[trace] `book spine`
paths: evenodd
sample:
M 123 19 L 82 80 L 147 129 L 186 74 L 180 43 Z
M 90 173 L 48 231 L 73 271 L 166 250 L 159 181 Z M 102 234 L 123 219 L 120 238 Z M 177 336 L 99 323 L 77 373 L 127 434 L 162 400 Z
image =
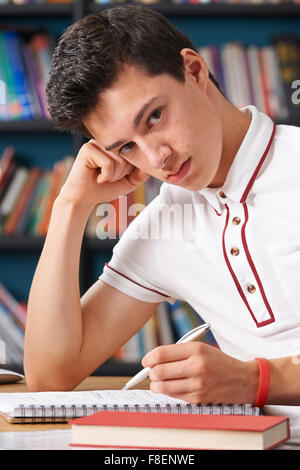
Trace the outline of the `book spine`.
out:
M 24 343 L 24 332 L 15 320 L 11 315 L 9 311 L 4 305 L 0 303 L 0 320 L 1 332 L 4 337 L 4 341 L 8 343 L 10 347 L 14 352 L 14 363 L 23 363 Z
M 299 122 L 300 114 L 300 105 L 299 100 L 293 100 L 293 94 L 294 90 L 293 86 L 293 82 L 299 80 L 300 74 L 299 47 L 299 41 L 297 35 L 291 34 L 287 34 L 285 35 L 277 35 L 272 38 L 272 44 L 274 45 L 277 56 L 283 86 L 288 110 L 290 119 L 296 122 Z
M 4 286 L 0 281 L 0 301 L 8 310 L 21 327 L 23 329 L 25 329 L 26 319 L 26 313 L 24 309 L 10 293 Z
M 15 231 L 17 225 L 23 213 L 33 191 L 39 177 L 39 173 L 40 173 L 38 168 L 34 168 L 29 171 L 29 176 L 22 192 L 14 208 L 11 213 L 8 217 L 4 225 L 3 230 L 4 235 L 12 235 Z
M 21 111 L 20 111 L 22 119 L 27 120 L 32 119 L 33 115 L 31 111 L 31 107 L 30 100 L 28 93 L 28 88 L 27 79 L 22 59 L 21 54 L 20 46 L 17 33 L 14 31 L 8 31 L 4 33 L 4 34 L 8 55 L 10 68 L 11 68 L 13 84 L 16 91 L 17 99 L 20 105 Z
M 273 46 L 266 46 L 263 48 L 264 52 L 264 58 L 268 71 L 269 82 L 271 97 L 272 95 L 273 110 L 275 118 L 284 120 L 288 118 L 288 110 L 286 104 L 285 97 L 282 80 L 281 81 L 279 66 L 277 59 L 275 50 Z
M 266 112 L 264 104 L 263 94 L 262 90 L 261 79 L 261 73 L 258 55 L 258 46 L 248 46 L 246 53 L 248 57 L 249 66 L 254 95 L 255 100 L 253 104 L 262 112 Z
M 183 307 L 182 306 L 181 301 L 177 300 L 176 300 L 173 305 L 169 305 L 168 308 L 170 309 L 171 319 L 176 336 L 176 340 L 180 339 L 180 338 L 193 328 L 193 326 Z
M 10 146 L 7 146 L 4 150 L 1 157 L 0 164 L 0 202 L 2 198 L 9 183 L 10 178 L 12 175 L 13 166 L 14 168 L 16 163 L 14 157 L 15 151 L 14 147 Z
M 15 228 L 15 234 L 18 235 L 25 234 L 27 231 L 27 227 L 31 216 L 33 211 L 34 205 L 38 195 L 39 187 L 41 180 L 42 176 L 40 175 L 35 184 L 26 206 L 24 209 L 23 213 L 21 214 L 20 219 L 17 223 L 16 227 Z
M 35 61 L 29 44 L 24 40 L 22 44 L 22 48 L 25 62 L 32 99 L 34 110 L 34 114 L 36 118 L 40 118 L 45 117 L 44 106 L 44 102 L 41 95 L 42 91 L 41 90 L 42 85 L 41 85 Z
M 5 33 L 2 31 L 0 31 L 0 53 L 2 69 L 5 84 L 6 84 L 7 95 L 6 96 L 7 102 L 8 120 L 13 120 L 21 118 L 21 107 L 17 97 L 13 82 L 12 75 L 12 71 L 10 67 L 9 62 L 8 54 L 5 39 Z
M 7 218 L 12 211 L 15 204 L 20 194 L 28 176 L 28 170 L 24 167 L 18 167 L 15 174 L 0 205 L 0 230 L 3 231 L 3 226 Z

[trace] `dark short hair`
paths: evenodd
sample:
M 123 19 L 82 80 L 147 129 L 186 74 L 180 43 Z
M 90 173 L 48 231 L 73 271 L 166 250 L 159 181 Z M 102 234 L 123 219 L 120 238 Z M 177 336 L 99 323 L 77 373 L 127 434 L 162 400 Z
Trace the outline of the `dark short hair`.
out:
M 139 67 L 147 74 L 154 76 L 165 73 L 184 83 L 184 72 L 183 59 L 180 52 L 184 47 L 197 51 L 188 38 L 180 32 L 161 14 L 146 7 L 135 5 L 124 5 L 112 8 L 108 8 L 100 12 L 89 14 L 67 28 L 61 37 L 53 55 L 51 69 L 46 91 L 49 112 L 56 128 L 62 130 L 78 131 L 87 137 L 91 138 L 82 121 L 95 107 L 99 101 L 100 94 L 111 87 L 125 64 L 132 65 Z M 219 89 L 219 84 L 210 72 L 210 78 Z

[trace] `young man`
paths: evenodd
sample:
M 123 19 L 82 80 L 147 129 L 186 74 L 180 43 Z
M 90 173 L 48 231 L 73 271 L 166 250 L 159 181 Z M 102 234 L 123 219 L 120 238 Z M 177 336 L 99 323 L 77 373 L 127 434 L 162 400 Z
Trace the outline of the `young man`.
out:
M 128 6 L 111 9 L 88 16 L 69 28 L 62 37 L 55 51 L 47 92 L 50 114 L 58 128 L 81 131 L 91 139 L 80 149 L 70 174 L 54 204 L 49 230 L 33 281 L 29 298 L 25 348 L 25 369 L 28 385 L 33 390 L 72 389 L 110 356 L 145 324 L 161 302 L 182 299 L 190 303 L 211 326 L 221 350 L 199 342 L 162 346 L 147 354 L 141 363 L 150 367 L 151 389 L 195 403 L 256 403 L 259 387 L 263 387 L 270 405 L 300 405 L 300 372 L 298 363 L 300 323 L 300 291 L 298 285 L 300 266 L 299 236 L 300 216 L 297 203 L 300 199 L 299 156 L 300 130 L 294 127 L 276 125 L 252 105 L 239 110 L 222 95 L 205 62 L 186 38 L 168 23 L 162 16 L 143 7 Z M 150 174 L 163 181 L 161 193 L 130 225 L 115 248 L 113 256 L 100 278 L 80 300 L 78 277 L 80 247 L 87 219 L 95 205 L 129 193 L 146 181 Z M 184 237 L 151 237 L 151 229 L 156 228 L 163 207 L 189 210 L 190 218 L 184 217 Z M 269 376 L 261 374 L 257 358 L 267 358 L 270 371 L 270 389 L 266 384 Z M 272 412 L 296 415 L 299 407 L 270 407 Z M 169 217 L 170 234 L 178 229 L 178 219 Z M 137 236 L 146 231 L 150 236 Z

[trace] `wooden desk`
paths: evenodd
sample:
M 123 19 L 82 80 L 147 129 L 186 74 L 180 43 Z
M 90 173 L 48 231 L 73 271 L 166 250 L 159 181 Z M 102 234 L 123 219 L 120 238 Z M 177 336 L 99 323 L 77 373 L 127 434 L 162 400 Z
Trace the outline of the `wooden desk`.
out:
M 107 389 L 111 390 L 116 389 L 121 389 L 129 379 L 131 377 L 99 377 L 91 376 L 86 379 L 78 386 L 74 390 L 82 391 Z M 0 432 L 33 431 L 44 430 L 67 429 L 71 428 L 69 424 L 57 423 L 33 424 L 10 424 L 0 415 Z M 7 385 L 0 385 L 0 393 L 14 393 L 18 392 L 21 393 L 28 392 L 26 382 L 22 381 L 18 383 Z M 146 379 L 135 387 L 141 389 L 149 389 L 149 379 Z

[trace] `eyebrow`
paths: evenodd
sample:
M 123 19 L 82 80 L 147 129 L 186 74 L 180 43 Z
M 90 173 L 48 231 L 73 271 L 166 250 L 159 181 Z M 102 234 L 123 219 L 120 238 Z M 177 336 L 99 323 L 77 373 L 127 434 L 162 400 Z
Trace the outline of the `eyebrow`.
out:
M 141 108 L 134 119 L 133 124 L 134 129 L 136 129 L 139 125 L 146 111 L 149 107 L 158 97 L 159 96 L 154 96 L 156 97 L 153 97 L 141 107 Z M 112 150 L 117 147 L 118 147 L 124 143 L 126 142 L 123 140 L 119 140 L 114 143 L 110 145 L 105 147 L 105 150 L 108 151 Z

